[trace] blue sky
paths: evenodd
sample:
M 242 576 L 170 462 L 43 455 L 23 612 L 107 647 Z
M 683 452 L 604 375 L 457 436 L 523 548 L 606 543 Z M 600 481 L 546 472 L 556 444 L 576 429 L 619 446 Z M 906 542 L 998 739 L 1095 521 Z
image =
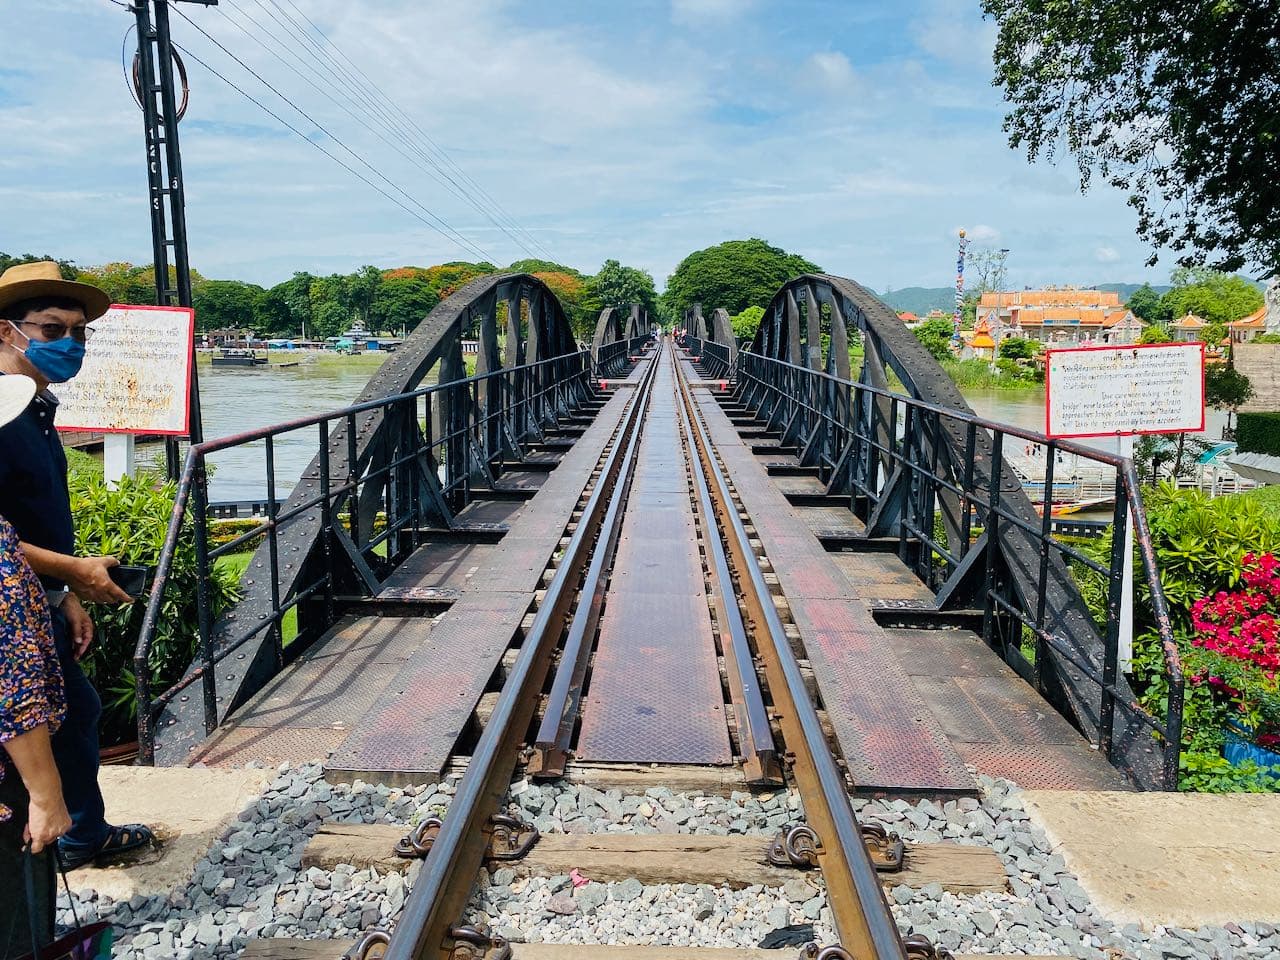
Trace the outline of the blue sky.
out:
M 875 288 L 948 285 L 953 279 L 956 229 L 967 226 L 978 246 L 1007 246 L 1010 285 L 1165 280 L 1167 264 L 1150 269 L 1123 196 L 1104 186 L 1080 195 L 1073 164 L 1032 166 L 1005 144 L 1000 94 L 990 86 L 994 29 L 967 0 L 788 0 L 646 0 L 608 3 L 584 0 L 222 0 L 219 8 L 178 7 L 390 180 L 450 225 L 499 265 L 530 254 L 486 218 L 423 174 L 412 127 L 397 152 L 351 117 L 366 110 L 326 85 L 332 66 L 313 74 L 324 38 L 285 30 L 299 9 L 554 258 L 591 273 L 609 256 L 649 270 L 661 284 L 685 253 L 723 240 L 756 235 Z M 0 251 L 51 253 L 85 263 L 150 260 L 141 121 L 121 76 L 121 43 L 132 16 L 109 0 L 2 0 L 8 41 L 0 74 Z M 476 258 L 349 174 L 193 61 L 188 63 L 193 93 L 182 131 L 192 263 L 206 275 L 273 284 L 297 268 L 317 272 Z M 393 194 L 391 189 L 176 15 L 174 39 Z M 252 30 L 280 59 L 240 30 Z

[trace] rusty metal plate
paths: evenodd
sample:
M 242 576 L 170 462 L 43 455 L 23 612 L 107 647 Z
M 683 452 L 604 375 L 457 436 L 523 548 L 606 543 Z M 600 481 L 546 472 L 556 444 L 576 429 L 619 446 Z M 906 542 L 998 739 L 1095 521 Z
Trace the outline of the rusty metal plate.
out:
M 993 744 L 961 744 L 957 746 L 964 760 L 985 775 L 1008 779 L 1028 789 L 1093 790 L 1133 790 L 1132 785 L 1096 751 L 1083 744 L 1079 748 L 1059 745 Z
M 910 629 L 886 628 L 885 633 L 907 673 L 912 676 L 945 677 L 1015 677 L 1013 672 L 973 631 L 945 629 Z
M 681 435 L 677 426 L 674 373 L 669 354 L 664 352 L 657 372 L 611 579 L 599 632 L 599 639 L 584 705 L 576 756 L 589 761 L 712 764 L 730 764 L 733 759 L 689 490 Z
M 429 618 L 364 617 L 342 626 L 296 660 L 234 715 L 231 722 L 242 727 L 349 728 L 370 708 L 403 667 L 421 649 L 433 628 Z
M 465 585 L 469 576 L 492 558 L 498 545 L 488 543 L 436 542 L 420 547 L 397 568 L 384 582 L 379 597 L 390 598 L 402 598 L 414 589 L 434 587 L 441 588 L 459 588 Z
M 363 715 L 326 766 L 326 772 L 368 774 L 437 775 L 443 767 L 503 653 L 507 649 L 533 599 L 532 593 L 484 593 L 464 597 L 436 621 L 425 644 L 388 684 L 372 708 Z
M 231 727 L 218 731 L 201 745 L 191 758 L 191 764 L 201 763 L 211 766 L 242 767 L 255 760 L 269 766 L 285 763 L 300 764 L 324 759 L 335 750 L 346 736 L 346 731 L 338 729 L 325 729 Z

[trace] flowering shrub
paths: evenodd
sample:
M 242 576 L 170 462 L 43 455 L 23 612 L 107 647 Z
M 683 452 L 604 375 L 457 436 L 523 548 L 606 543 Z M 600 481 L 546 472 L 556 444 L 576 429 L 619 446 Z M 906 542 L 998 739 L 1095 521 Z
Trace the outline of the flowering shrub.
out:
M 1211 686 L 1219 696 L 1238 705 L 1246 724 L 1254 730 L 1257 744 L 1270 747 L 1280 744 L 1280 572 L 1280 560 L 1272 553 L 1246 553 L 1241 560 L 1238 587 L 1231 591 L 1222 590 L 1196 601 L 1191 608 L 1192 623 L 1196 633 L 1189 662 L 1199 682 Z

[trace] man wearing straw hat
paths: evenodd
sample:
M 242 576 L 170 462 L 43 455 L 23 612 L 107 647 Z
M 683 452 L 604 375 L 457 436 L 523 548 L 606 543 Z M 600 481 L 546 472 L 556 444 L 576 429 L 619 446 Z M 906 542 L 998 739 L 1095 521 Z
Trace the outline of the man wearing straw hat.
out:
M 109 297 L 94 286 L 63 280 L 57 263 L 44 261 L 13 266 L 0 275 L 0 374 L 21 374 L 33 378 L 39 391 L 23 413 L 0 431 L 0 511 L 17 530 L 25 556 L 48 592 L 54 636 L 66 690 L 68 717 L 52 742 L 73 827 L 60 841 L 64 861 L 69 868 L 148 844 L 155 838 L 147 827 L 135 824 L 119 827 L 107 824 L 97 777 L 99 759 L 98 722 L 102 703 L 77 662 L 93 641 L 93 624 L 80 602 L 125 603 L 132 599 L 111 580 L 108 570 L 119 563 L 114 557 L 77 557 L 67 481 L 67 460 L 54 426 L 57 402 L 48 387 L 71 379 L 79 370 L 92 329 L 89 324 L 108 310 Z

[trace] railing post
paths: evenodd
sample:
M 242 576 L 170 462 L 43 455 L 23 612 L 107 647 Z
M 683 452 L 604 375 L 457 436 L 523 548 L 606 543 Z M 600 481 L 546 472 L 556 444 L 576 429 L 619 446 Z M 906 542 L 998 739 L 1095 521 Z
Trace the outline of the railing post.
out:
M 1099 748 L 1109 761 L 1113 756 L 1115 697 L 1113 690 L 1118 673 L 1119 638 L 1124 579 L 1127 517 L 1129 513 L 1127 491 L 1122 473 L 1117 473 L 1108 581 L 1107 620 L 1104 643 L 1103 682 L 1101 694 L 1099 729 Z
M 346 418 L 347 436 L 346 448 L 347 468 L 346 484 L 349 488 L 347 498 L 349 522 L 349 535 L 358 552 L 361 548 L 361 539 L 359 509 L 358 462 L 356 420 L 355 414 L 348 414 Z
M 209 560 L 208 529 L 207 513 L 208 505 L 207 476 L 206 465 L 202 457 L 197 461 L 195 476 L 195 538 L 197 577 L 197 612 L 202 668 L 202 684 L 206 734 L 212 733 L 218 725 L 216 688 L 216 666 L 214 657 L 209 588 L 212 573 Z
M 325 572 L 324 579 L 325 629 L 334 622 L 334 574 L 333 551 L 331 486 L 328 433 L 328 420 L 318 422 L 320 474 L 321 550 Z
M 993 634 L 995 626 L 995 600 L 997 568 L 997 561 L 999 554 L 999 516 L 1003 454 L 1003 434 L 998 430 L 992 430 L 993 443 L 989 481 L 988 511 L 985 520 L 986 544 L 983 616 L 983 640 L 989 647 L 993 645 Z M 1001 637 L 999 653 L 1004 657 L 1003 641 Z
M 267 532 L 270 584 L 273 622 L 270 631 L 273 652 L 277 670 L 283 666 L 283 640 L 281 627 L 279 562 L 278 553 L 278 533 L 276 519 L 278 512 L 275 473 L 274 436 L 268 435 L 265 439 L 265 460 L 267 495 L 267 513 L 269 524 Z
M 1040 557 L 1035 619 L 1037 634 L 1035 641 L 1035 662 L 1033 666 L 1033 685 L 1043 694 L 1044 661 L 1049 653 L 1042 634 L 1047 632 L 1045 620 L 1047 586 L 1049 559 L 1049 541 L 1052 534 L 1052 495 L 1057 446 L 1051 441 L 1046 447 L 1046 465 L 1044 475 L 1044 501 L 1039 548 Z

